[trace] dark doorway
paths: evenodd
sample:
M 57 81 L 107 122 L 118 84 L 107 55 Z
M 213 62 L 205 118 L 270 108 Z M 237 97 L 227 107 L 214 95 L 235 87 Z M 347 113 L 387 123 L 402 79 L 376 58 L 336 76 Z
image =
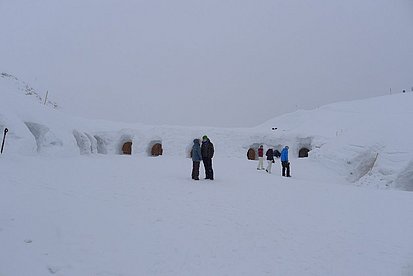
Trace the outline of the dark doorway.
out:
M 248 160 L 256 160 L 256 153 L 254 149 L 250 148 L 247 153 L 247 156 Z
M 308 154 L 310 150 L 306 148 L 301 148 L 299 151 L 299 158 L 304 158 L 308 157 Z
M 131 155 L 132 151 L 132 142 L 128 142 L 124 143 L 122 147 L 122 151 L 124 155 Z
M 157 143 L 153 145 L 151 151 L 151 155 L 154 156 L 158 156 L 162 155 L 163 151 L 162 146 L 160 143 Z

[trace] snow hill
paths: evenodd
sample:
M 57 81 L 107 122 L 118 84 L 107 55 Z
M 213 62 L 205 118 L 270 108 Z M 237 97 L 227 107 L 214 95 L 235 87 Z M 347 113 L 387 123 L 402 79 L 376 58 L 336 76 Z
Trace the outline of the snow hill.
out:
M 9 129 L 5 147 L 7 154 L 48 154 L 57 155 L 98 154 L 122 154 L 122 144 L 128 141 L 132 142 L 132 155 L 150 155 L 152 145 L 156 143 L 162 144 L 164 156 L 189 156 L 193 138 L 200 137 L 207 132 L 216 145 L 218 156 L 245 158 L 248 149 L 257 149 L 260 144 L 280 150 L 285 144 L 290 146 L 291 158 L 296 158 L 303 147 L 309 150 L 309 158 L 315 160 L 351 183 L 382 188 L 392 188 L 413 191 L 413 131 L 409 126 L 412 115 L 413 93 L 398 94 L 356 101 L 336 103 L 308 111 L 302 110 L 278 117 L 254 128 L 236 129 L 210 128 L 193 128 L 174 126 L 152 126 L 114 122 L 85 120 L 60 112 L 47 107 L 56 107 L 57 103 L 49 102 L 48 106 L 41 105 L 42 99 L 33 88 L 9 74 L 2 73 L 0 79 L 1 100 L 0 105 L 0 130 Z M 35 99 L 24 95 L 35 95 Z
M 348 102 L 342 102 L 321 107 L 315 110 L 305 111 L 299 111 L 276 118 L 256 128 L 263 129 L 273 126 L 278 126 L 278 136 L 284 144 L 292 144 L 299 147 L 304 146 L 312 149 L 310 156 L 347 179 L 350 182 L 359 185 L 372 185 L 376 187 L 390 187 L 413 191 L 413 146 L 412 142 L 413 132 L 409 126 L 413 113 L 413 93 L 398 94 Z
M 41 95 L 40 96 L 38 91 L 37 91 L 27 83 L 10 74 L 4 72 L 0 74 L 1 86 L 3 90 L 7 91 L 21 91 L 25 95 L 34 97 L 37 101 L 37 102 L 42 103 L 48 106 L 52 106 L 54 108 L 58 108 L 58 107 L 57 103 L 53 102 L 48 99 L 43 99 Z
M 410 119 L 413 93 L 328 105 L 315 110 L 299 111 L 276 118 L 254 128 L 234 129 L 168 126 L 156 126 L 89 120 L 66 114 L 32 95 L 26 95 L 25 85 L 6 74 L 0 78 L 0 132 L 8 128 L 4 153 L 0 157 L 0 276 L 32 276 L 55 275 L 63 276 L 210 275 L 331 275 L 340 276 L 413 275 L 413 194 L 407 190 L 412 190 L 413 174 Z M 208 134 L 215 146 L 216 152 L 213 161 L 215 181 L 204 180 L 202 169 L 200 182 L 190 179 L 192 161 L 188 157 L 193 138 Z M 272 165 L 272 175 L 256 168 L 257 162 L 247 160 L 247 152 L 252 153 L 261 144 L 279 149 L 289 144 L 292 169 L 292 178 L 281 177 L 279 160 Z M 162 144 L 163 156 L 151 158 L 153 144 Z M 122 155 L 125 143 L 132 143 L 132 155 Z M 301 149 L 310 150 L 308 158 L 297 158 Z

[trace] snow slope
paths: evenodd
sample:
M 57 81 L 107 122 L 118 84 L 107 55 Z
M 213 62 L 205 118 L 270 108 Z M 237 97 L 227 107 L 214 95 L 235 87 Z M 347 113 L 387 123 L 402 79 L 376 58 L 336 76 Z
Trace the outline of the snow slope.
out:
M 300 111 L 282 116 L 251 129 L 193 128 L 173 126 L 155 127 L 138 124 L 84 120 L 40 104 L 37 98 L 28 96 L 7 78 L 0 78 L 0 131 L 9 128 L 4 154 L 0 158 L 0 276 L 78 275 L 311 275 L 413 275 L 413 194 L 402 190 L 413 190 L 412 131 L 409 127 L 412 110 L 413 94 L 402 94 L 359 101 L 334 104 L 309 111 Z M 216 148 L 214 160 L 215 179 L 195 182 L 190 179 L 191 160 L 187 159 L 192 139 L 208 133 Z M 273 175 L 256 170 L 256 162 L 246 160 L 246 151 L 261 143 L 278 148 L 289 144 L 293 178 L 281 178 L 279 160 L 274 164 Z M 148 158 L 150 146 L 155 140 L 162 143 L 165 152 L 161 157 Z M 132 156 L 119 155 L 124 141 L 133 141 Z M 311 150 L 308 158 L 296 158 L 302 146 Z
M 21 84 L 16 86 L 16 77 L 3 73 L 0 82 L 2 97 L 0 104 L 0 130 L 7 126 L 10 130 L 6 144 L 8 153 L 46 153 L 66 155 L 98 153 L 107 154 L 120 154 L 124 141 L 133 141 L 133 154 L 146 155 L 150 152 L 150 146 L 155 142 L 162 143 L 165 155 L 180 156 L 187 156 L 194 137 L 199 137 L 206 133 L 214 140 L 218 155 L 244 158 L 248 149 L 263 144 L 267 147 L 272 146 L 280 150 L 286 143 L 290 146 L 293 159 L 302 147 L 310 149 L 310 157 L 323 164 L 352 183 L 383 188 L 395 188 L 407 190 L 413 190 L 412 164 L 413 160 L 413 131 L 409 126 L 412 113 L 413 93 L 399 94 L 357 101 L 337 103 L 308 111 L 299 111 L 278 117 L 252 129 L 192 128 L 168 126 L 154 127 L 138 124 L 128 124 L 116 122 L 92 121 L 74 117 L 38 104 L 21 93 Z M 279 128 L 272 132 L 273 127 Z

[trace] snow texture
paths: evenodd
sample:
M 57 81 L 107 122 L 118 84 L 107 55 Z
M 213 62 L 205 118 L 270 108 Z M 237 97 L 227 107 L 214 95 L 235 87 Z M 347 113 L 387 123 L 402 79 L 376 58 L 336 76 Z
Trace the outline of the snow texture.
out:
M 408 190 L 412 187 L 409 166 L 413 160 L 412 131 L 406 127 L 413 112 L 411 108 L 413 93 L 407 93 L 356 101 L 333 104 L 308 111 L 303 110 L 281 116 L 267 122 L 255 128 L 234 129 L 212 128 L 192 128 L 168 126 L 154 127 L 138 124 L 129 124 L 88 120 L 77 118 L 49 108 L 30 99 L 27 95 L 37 95 L 32 88 L 22 94 L 22 88 L 29 85 L 4 72 L 0 79 L 0 87 L 3 91 L 0 113 L 0 128 L 8 127 L 10 131 L 6 141 L 7 151 L 29 154 L 34 152 L 64 155 L 81 154 L 122 154 L 122 147 L 125 142 L 132 142 L 132 155 L 150 156 L 152 146 L 156 143 L 161 143 L 164 150 L 163 155 L 189 157 L 193 139 L 208 134 L 213 140 L 219 156 L 246 158 L 247 151 L 251 148 L 256 151 L 261 143 L 266 149 L 272 147 L 280 151 L 284 145 L 289 145 L 291 158 L 297 157 L 301 148 L 309 148 L 309 159 L 315 159 L 351 183 L 382 188 L 394 188 Z
M 126 275 L 361 275 L 411 275 L 413 255 L 413 198 L 410 192 L 354 187 L 313 159 L 297 159 L 292 161 L 293 178 L 281 178 L 279 160 L 274 166 L 272 175 L 256 170 L 256 162 L 240 158 L 214 157 L 215 181 L 202 180 L 195 182 L 190 179 L 191 160 L 178 156 L 164 156 L 157 158 L 142 156 L 99 155 L 59 157 L 4 155 L 0 160 L 1 185 L 0 192 L 0 275 Z
M 93 121 L 75 117 L 45 105 L 15 88 L 13 78 L 1 77 L 0 132 L 8 128 L 4 152 L 0 159 L 0 275 L 132 275 L 413 275 L 413 132 L 411 128 L 413 93 L 409 93 L 329 105 L 315 110 L 295 112 L 278 117 L 254 128 L 235 129 L 167 126 L 159 127 L 103 121 Z M 193 139 L 208 135 L 214 144 L 216 153 L 213 160 L 215 181 L 190 179 L 192 161 L 188 158 Z M 285 144 L 290 146 L 292 178 L 280 177 L 280 160 L 274 164 L 273 175 L 256 169 L 256 162 L 246 160 L 247 151 L 262 145 L 280 150 Z M 157 158 L 148 158 L 153 143 L 162 143 L 163 155 Z M 121 156 L 124 142 L 132 142 L 132 156 Z M 309 158 L 298 158 L 298 151 L 304 147 L 310 149 Z

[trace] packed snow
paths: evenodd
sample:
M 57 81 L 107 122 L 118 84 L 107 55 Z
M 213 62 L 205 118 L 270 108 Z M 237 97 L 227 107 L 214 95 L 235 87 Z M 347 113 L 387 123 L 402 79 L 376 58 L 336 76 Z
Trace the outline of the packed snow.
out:
M 413 131 L 411 127 L 413 92 L 356 101 L 338 103 L 307 111 L 303 110 L 281 116 L 254 128 L 239 128 L 235 129 L 170 126 L 153 126 L 89 120 L 67 114 L 26 93 L 11 75 L 4 73 L 0 79 L 0 132 L 8 127 L 4 150 L 0 158 L 0 275 L 274 275 L 413 275 L 413 180 Z M 215 180 L 192 181 L 190 176 L 192 163 L 189 157 L 193 139 L 208 134 L 214 144 L 216 153 L 213 161 Z M 271 174 L 256 170 L 257 161 L 247 159 L 247 151 L 262 145 L 279 149 L 289 144 L 292 178 L 285 178 L 280 175 L 280 163 L 277 159 Z M 151 157 L 151 149 L 154 144 L 162 144 L 162 156 Z M 132 155 L 122 155 L 124 142 L 132 142 Z M 309 150 L 309 158 L 298 158 L 299 151 L 304 148 Z

